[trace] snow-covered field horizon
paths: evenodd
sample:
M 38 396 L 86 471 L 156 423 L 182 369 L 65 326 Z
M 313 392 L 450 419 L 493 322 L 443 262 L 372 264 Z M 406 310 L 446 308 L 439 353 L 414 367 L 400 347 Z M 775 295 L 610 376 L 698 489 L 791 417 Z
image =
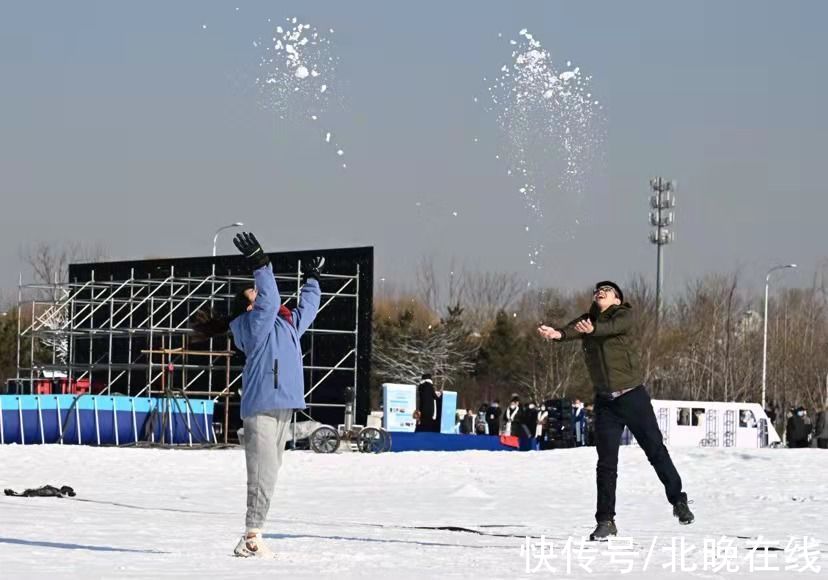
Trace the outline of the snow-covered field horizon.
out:
M 264 535 L 278 556 L 274 561 L 235 559 L 231 551 L 243 527 L 245 474 L 242 450 L 179 450 L 0 445 L 0 487 L 18 490 L 45 484 L 73 486 L 76 499 L 0 497 L 0 578 L 228 578 L 242 574 L 310 578 L 497 578 L 534 577 L 725 578 L 739 576 L 770 578 L 824 577 L 828 566 L 828 531 L 824 520 L 828 501 L 828 453 L 815 449 L 671 449 L 697 517 L 692 526 L 678 526 L 658 480 L 640 448 L 623 447 L 620 456 L 617 516 L 620 540 L 612 545 L 580 542 L 593 527 L 595 450 L 591 448 L 522 453 L 480 451 L 318 455 L 300 451 L 287 453 Z M 710 559 L 713 547 L 729 558 Z M 758 540 L 772 550 L 754 549 Z

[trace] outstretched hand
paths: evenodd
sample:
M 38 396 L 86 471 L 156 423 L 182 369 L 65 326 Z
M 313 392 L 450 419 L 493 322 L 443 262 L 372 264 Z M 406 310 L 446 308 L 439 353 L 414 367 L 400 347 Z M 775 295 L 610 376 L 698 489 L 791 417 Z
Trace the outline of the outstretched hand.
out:
M 306 282 L 308 278 L 315 278 L 318 282 L 325 263 L 325 257 L 317 256 L 305 262 L 302 263 L 302 269 Z
M 594 332 L 594 327 L 590 319 L 584 319 L 577 322 L 574 327 L 576 331 L 582 334 L 590 334 Z
M 561 332 L 556 330 L 550 326 L 540 325 L 537 330 L 540 335 L 547 340 L 559 340 L 562 336 Z
M 264 252 L 260 243 L 252 233 L 247 232 L 243 232 L 236 235 L 233 240 L 234 244 L 239 251 L 247 258 L 254 270 L 266 265 L 269 263 L 269 257 Z
M 253 233 L 245 232 L 241 232 L 236 235 L 233 240 L 235 246 L 245 257 L 249 259 L 260 253 L 263 253 L 263 249 Z

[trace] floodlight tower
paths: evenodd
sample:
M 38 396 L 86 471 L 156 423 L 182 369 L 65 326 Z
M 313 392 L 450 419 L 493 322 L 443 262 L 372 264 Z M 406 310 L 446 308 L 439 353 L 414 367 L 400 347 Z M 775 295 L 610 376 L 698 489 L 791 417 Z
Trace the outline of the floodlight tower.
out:
M 655 177 L 650 180 L 650 186 L 654 194 L 650 196 L 650 210 L 649 217 L 650 225 L 655 227 L 655 230 L 651 230 L 649 236 L 650 242 L 657 246 L 657 272 L 656 295 L 656 329 L 658 330 L 663 306 L 664 246 L 674 241 L 674 233 L 667 228 L 674 223 L 674 212 L 670 210 L 675 207 L 676 201 L 674 196 L 676 188 L 676 181 L 666 180 L 660 177 Z

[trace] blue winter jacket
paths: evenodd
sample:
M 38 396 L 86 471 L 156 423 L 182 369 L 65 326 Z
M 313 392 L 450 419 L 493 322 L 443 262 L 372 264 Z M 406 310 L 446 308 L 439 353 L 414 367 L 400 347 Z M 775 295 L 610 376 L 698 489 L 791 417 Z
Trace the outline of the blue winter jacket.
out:
M 241 419 L 278 409 L 304 409 L 304 380 L 300 337 L 312 323 L 318 311 L 321 295 L 318 281 L 311 278 L 302 286 L 298 307 L 292 310 L 293 325 L 277 315 L 281 301 L 271 267 L 267 265 L 256 270 L 254 274 L 257 296 L 252 310 L 237 317 L 230 324 L 235 344 L 244 352 L 246 359 L 242 377 Z

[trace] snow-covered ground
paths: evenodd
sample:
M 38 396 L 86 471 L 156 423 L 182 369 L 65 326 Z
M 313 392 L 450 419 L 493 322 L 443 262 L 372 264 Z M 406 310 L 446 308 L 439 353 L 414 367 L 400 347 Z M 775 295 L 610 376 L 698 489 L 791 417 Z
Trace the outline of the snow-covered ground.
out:
M 201 578 L 237 578 L 251 575 L 317 578 L 489 578 L 542 577 L 615 578 L 631 565 L 630 578 L 755 576 L 761 578 L 827 577 L 828 561 L 828 452 L 815 449 L 742 450 L 672 449 L 698 521 L 687 527 L 678 526 L 656 477 L 639 448 L 621 448 L 617 519 L 620 535 L 633 538 L 631 545 L 581 544 L 580 537 L 591 531 L 594 506 L 594 448 L 525 453 L 489 452 L 353 454 L 319 455 L 308 452 L 287 452 L 265 535 L 278 557 L 276 561 L 252 561 L 230 556 L 243 524 L 245 470 L 242 450 L 172 450 L 0 445 L 0 487 L 19 489 L 47 484 L 74 486 L 76 499 L 0 497 L 0 578 L 155 578 L 169 576 Z M 713 571 L 711 565 L 725 565 L 725 559 L 705 562 L 705 538 L 730 557 L 739 572 Z M 751 551 L 753 537 L 776 541 L 778 550 Z M 816 537 L 820 543 L 805 551 L 803 536 Z M 681 572 L 682 537 L 685 567 L 697 570 Z M 417 529 L 450 526 L 469 530 Z

